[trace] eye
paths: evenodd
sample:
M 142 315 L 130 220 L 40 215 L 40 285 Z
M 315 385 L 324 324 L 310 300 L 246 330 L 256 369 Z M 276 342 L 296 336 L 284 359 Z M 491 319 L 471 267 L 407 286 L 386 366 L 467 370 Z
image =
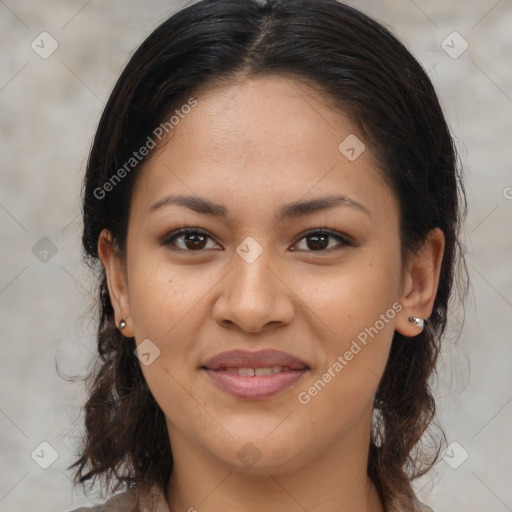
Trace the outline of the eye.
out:
M 208 240 L 213 241 L 212 237 L 206 232 L 198 228 L 184 228 L 168 234 L 161 242 L 162 246 L 174 246 L 177 250 L 181 250 L 189 252 L 196 252 L 208 249 L 222 249 L 214 242 L 214 247 L 208 247 Z M 297 250 L 304 250 L 308 252 L 326 252 L 332 250 L 334 245 L 329 243 L 329 239 L 333 239 L 339 241 L 334 246 L 351 246 L 355 245 L 347 237 L 335 231 L 324 229 L 314 229 L 306 232 L 299 241 L 295 245 L 299 244 L 299 242 L 306 241 L 306 248 L 300 248 Z
M 354 246 L 353 242 L 346 237 L 335 231 L 328 230 L 324 229 L 320 230 L 317 229 L 306 232 L 300 240 L 301 243 L 305 239 L 307 249 L 298 249 L 301 250 L 305 250 L 309 252 L 327 252 L 326 249 L 331 250 L 333 247 L 329 243 L 329 239 L 335 239 L 339 242 L 337 246 Z
M 199 251 L 213 248 L 211 247 L 207 247 L 207 239 L 214 240 L 206 232 L 198 228 L 184 228 L 169 234 L 161 241 L 161 245 L 167 246 L 172 245 L 176 246 L 178 250 L 182 250 L 190 252 Z M 221 247 L 216 244 L 215 248 Z

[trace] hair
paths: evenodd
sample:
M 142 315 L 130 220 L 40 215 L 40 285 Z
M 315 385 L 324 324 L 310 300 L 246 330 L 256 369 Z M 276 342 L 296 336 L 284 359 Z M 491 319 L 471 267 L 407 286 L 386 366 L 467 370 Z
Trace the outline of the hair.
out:
M 333 104 L 356 124 L 379 164 L 380 170 L 399 200 L 402 255 L 413 255 L 435 226 L 444 231 L 445 247 L 438 289 L 428 326 L 412 341 L 395 331 L 388 361 L 375 397 L 374 410 L 379 419 L 371 434 L 367 471 L 386 508 L 396 502 L 410 509 L 413 498 L 411 481 L 429 470 L 438 459 L 445 433 L 427 450 L 422 442 L 435 420 L 435 403 L 430 385 L 447 325 L 448 303 L 465 266 L 459 242 L 460 231 L 466 211 L 466 201 L 456 149 L 433 86 L 424 69 L 390 31 L 358 10 L 333 0 L 202 0 L 177 12 L 157 28 L 138 48 L 120 75 L 106 105 L 91 147 L 83 187 L 83 257 L 97 270 L 99 290 L 98 354 L 95 367 L 87 377 L 89 397 L 85 407 L 85 436 L 76 462 L 75 483 L 85 485 L 99 479 L 104 488 L 112 490 L 155 484 L 165 489 L 174 464 L 164 414 L 151 394 L 134 353 L 135 339 L 124 337 L 116 327 L 104 270 L 98 259 L 97 241 L 102 230 L 108 228 L 120 253 L 125 254 L 131 194 L 144 160 L 108 189 L 108 193 L 99 193 L 118 171 L 149 138 L 157 126 L 196 92 L 254 77 L 279 76 L 302 83 Z

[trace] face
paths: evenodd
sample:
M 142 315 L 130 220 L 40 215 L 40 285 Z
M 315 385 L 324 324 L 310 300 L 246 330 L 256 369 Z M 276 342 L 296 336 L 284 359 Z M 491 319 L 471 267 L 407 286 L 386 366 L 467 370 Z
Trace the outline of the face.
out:
M 135 336 L 141 358 L 141 368 L 153 395 L 166 415 L 172 450 L 177 454 L 187 445 L 210 460 L 245 471 L 287 470 L 307 465 L 320 454 L 333 453 L 359 443 L 367 447 L 373 399 L 387 361 L 393 334 L 409 311 L 414 275 L 403 273 L 399 232 L 399 203 L 381 176 L 369 142 L 361 153 L 363 137 L 349 119 L 299 83 L 268 77 L 243 81 L 196 95 L 197 105 L 178 122 L 169 141 L 151 154 L 133 190 L 125 259 L 106 263 L 116 314 L 127 317 L 126 336 Z M 231 355 L 209 361 L 213 357 L 231 350 L 245 351 L 241 359 Z M 248 464 L 247 454 L 258 464 Z

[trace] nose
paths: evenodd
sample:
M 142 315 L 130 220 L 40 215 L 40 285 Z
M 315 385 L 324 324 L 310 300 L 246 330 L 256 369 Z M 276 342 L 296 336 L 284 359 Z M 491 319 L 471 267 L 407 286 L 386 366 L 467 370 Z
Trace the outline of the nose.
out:
M 224 328 L 238 329 L 248 333 L 255 334 L 272 327 L 276 328 L 290 323 L 295 313 L 293 298 L 293 293 L 290 289 L 285 277 L 276 265 L 271 263 L 264 253 L 254 261 L 249 263 L 237 256 L 232 269 L 219 284 L 220 292 L 213 308 L 213 319 Z

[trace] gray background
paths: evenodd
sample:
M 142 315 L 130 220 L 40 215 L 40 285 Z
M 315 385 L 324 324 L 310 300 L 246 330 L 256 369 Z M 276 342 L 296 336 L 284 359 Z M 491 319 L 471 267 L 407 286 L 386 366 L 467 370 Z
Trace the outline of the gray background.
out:
M 80 386 L 66 383 L 56 374 L 55 359 L 66 373 L 83 372 L 94 348 L 91 305 L 94 295 L 90 271 L 81 264 L 79 200 L 81 179 L 94 130 L 113 83 L 135 48 L 162 20 L 185 3 L 151 0 L 145 2 L 84 0 L 0 0 L 0 40 L 2 47 L 0 74 L 0 238 L 1 384 L 0 393 L 0 511 L 64 511 L 80 504 L 90 505 L 92 501 L 73 489 L 66 468 L 73 460 L 80 431 L 77 420 L 84 393 Z M 458 342 L 456 328 L 462 313 L 454 313 L 454 327 L 445 344 L 436 391 L 440 419 L 450 443 L 457 442 L 430 474 L 416 483 L 420 496 L 438 512 L 469 511 L 503 512 L 512 509 L 512 428 L 512 389 L 510 320 L 512 311 L 511 233 L 512 213 L 511 135 L 512 131 L 512 0 L 384 1 L 369 0 L 351 3 L 391 27 L 427 69 L 437 89 L 456 139 L 467 178 L 469 206 L 466 246 L 472 287 L 466 308 L 466 324 Z M 45 60 L 30 45 L 46 30 L 60 46 Z M 464 40 L 449 35 L 456 30 L 470 46 L 460 57 L 452 56 L 463 48 Z M 48 442 L 59 456 L 47 470 L 39 466 L 51 463 L 52 449 L 39 443 Z

